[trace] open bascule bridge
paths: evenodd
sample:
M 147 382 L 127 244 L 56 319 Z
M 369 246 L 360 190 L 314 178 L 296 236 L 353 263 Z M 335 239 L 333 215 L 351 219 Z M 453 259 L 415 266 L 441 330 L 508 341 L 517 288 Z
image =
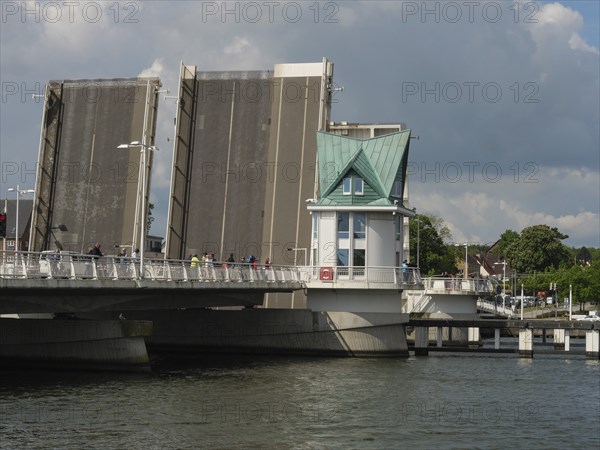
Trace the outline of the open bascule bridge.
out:
M 486 325 L 477 313 L 477 299 L 493 289 L 486 279 L 463 279 L 448 288 L 447 280 L 422 279 L 418 269 L 400 263 L 409 259 L 408 220 L 416 214 L 408 205 L 407 165 L 412 132 L 403 125 L 360 126 L 329 122 L 333 85 L 333 64 L 325 59 L 319 64 L 278 64 L 272 72 L 197 72 L 195 67 L 181 65 L 166 244 L 162 259 L 143 251 L 149 188 L 160 82 L 156 79 L 93 80 L 98 93 L 93 104 L 85 95 L 86 81 L 51 82 L 47 84 L 38 170 L 28 252 L 5 252 L 0 255 L 0 356 L 4 364 L 22 363 L 43 366 L 136 369 L 149 367 L 148 350 L 173 353 L 230 352 L 356 356 L 409 356 L 408 334 L 414 341 L 415 354 L 427 354 L 432 335 L 438 347 L 445 341 L 462 341 L 465 347 L 479 343 L 479 328 Z M 260 241 L 261 264 L 189 261 L 188 254 L 216 252 L 216 261 Z M 269 160 L 274 167 L 299 167 L 299 175 L 291 181 L 276 170 L 268 177 L 249 180 L 232 175 L 240 164 L 246 166 Z M 87 247 L 95 241 L 141 250 L 139 257 L 86 255 Z M 513 321 L 510 326 L 519 328 L 521 356 L 532 356 L 532 323 Z M 304 265 L 279 264 L 274 243 L 290 243 L 291 250 L 304 257 Z M 591 323 L 578 325 L 586 329 L 587 356 L 598 358 L 598 330 Z M 272 95 L 250 101 L 239 94 L 249 87 L 268 86 Z M 60 171 L 86 160 L 90 172 L 85 177 L 67 176 Z M 304 93 L 299 101 L 285 94 L 291 87 Z M 487 323 L 498 330 L 508 324 L 500 319 Z M 91 177 L 91 167 L 112 177 Z

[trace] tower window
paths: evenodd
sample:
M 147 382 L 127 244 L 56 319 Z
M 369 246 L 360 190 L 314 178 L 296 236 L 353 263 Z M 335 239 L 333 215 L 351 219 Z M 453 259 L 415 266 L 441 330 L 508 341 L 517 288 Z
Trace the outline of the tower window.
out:
M 351 195 L 351 178 L 349 177 L 343 179 L 343 195 Z
M 343 179 L 343 195 L 364 195 L 364 180 L 359 177 L 354 176 L 352 177 L 347 177 Z
M 363 195 L 364 193 L 364 182 L 362 178 L 356 177 L 352 180 L 354 180 L 354 194 L 357 195 Z

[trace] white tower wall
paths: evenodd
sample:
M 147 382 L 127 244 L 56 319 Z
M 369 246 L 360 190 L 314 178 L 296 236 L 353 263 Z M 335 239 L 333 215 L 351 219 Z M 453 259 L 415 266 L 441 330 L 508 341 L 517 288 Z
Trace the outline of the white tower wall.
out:
M 387 267 L 391 267 L 395 266 L 395 221 L 396 217 L 390 213 L 371 213 L 367 215 L 367 237 L 368 245 L 366 266 Z

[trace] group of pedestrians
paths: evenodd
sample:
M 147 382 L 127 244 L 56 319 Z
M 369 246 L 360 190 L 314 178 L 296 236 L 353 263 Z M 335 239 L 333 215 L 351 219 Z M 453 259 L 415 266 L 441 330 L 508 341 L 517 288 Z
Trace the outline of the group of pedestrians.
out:
M 237 262 L 236 261 L 233 253 L 229 254 L 228 258 L 223 262 L 219 262 L 217 261 L 214 253 L 204 252 L 200 258 L 197 254 L 190 254 L 187 259 L 190 261 L 190 267 L 194 268 L 199 267 L 207 268 L 220 267 L 224 268 L 238 266 L 249 266 L 256 270 L 258 266 L 259 259 L 252 255 L 248 256 L 247 258 L 243 257 Z M 264 268 L 271 268 L 271 262 L 268 257 L 264 264 Z
M 119 262 L 123 263 L 129 260 L 134 260 L 139 259 L 140 251 L 137 247 L 132 253 L 130 257 L 128 257 L 126 249 L 122 248 L 117 255 Z M 89 248 L 87 254 L 91 256 L 96 259 L 100 258 L 105 256 L 101 249 L 101 243 L 96 243 L 94 247 Z
M 208 254 L 210 253 L 205 252 L 200 259 L 197 254 L 190 255 L 188 258 L 190 261 L 190 267 L 194 268 L 195 267 L 214 267 L 216 260 L 214 253 Z

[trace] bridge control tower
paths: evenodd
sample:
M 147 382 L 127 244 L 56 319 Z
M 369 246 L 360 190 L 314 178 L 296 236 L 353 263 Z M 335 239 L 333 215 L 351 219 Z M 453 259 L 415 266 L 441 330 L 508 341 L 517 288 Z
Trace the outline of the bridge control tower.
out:
M 307 209 L 312 216 L 311 271 L 308 285 L 309 289 L 359 289 L 382 287 L 401 289 L 408 285 L 419 288 L 420 280 L 417 270 L 397 262 L 409 259 L 404 249 L 404 217 L 412 217 L 416 214 L 403 205 L 404 190 L 411 131 L 406 130 L 364 140 L 323 132 L 317 133 L 318 153 L 318 197 L 307 200 Z M 388 300 L 392 303 L 369 306 L 374 310 L 390 312 L 400 312 L 400 301 L 395 292 Z M 308 308 L 321 309 L 316 294 L 309 291 Z M 381 299 L 385 297 L 380 293 L 376 296 Z

